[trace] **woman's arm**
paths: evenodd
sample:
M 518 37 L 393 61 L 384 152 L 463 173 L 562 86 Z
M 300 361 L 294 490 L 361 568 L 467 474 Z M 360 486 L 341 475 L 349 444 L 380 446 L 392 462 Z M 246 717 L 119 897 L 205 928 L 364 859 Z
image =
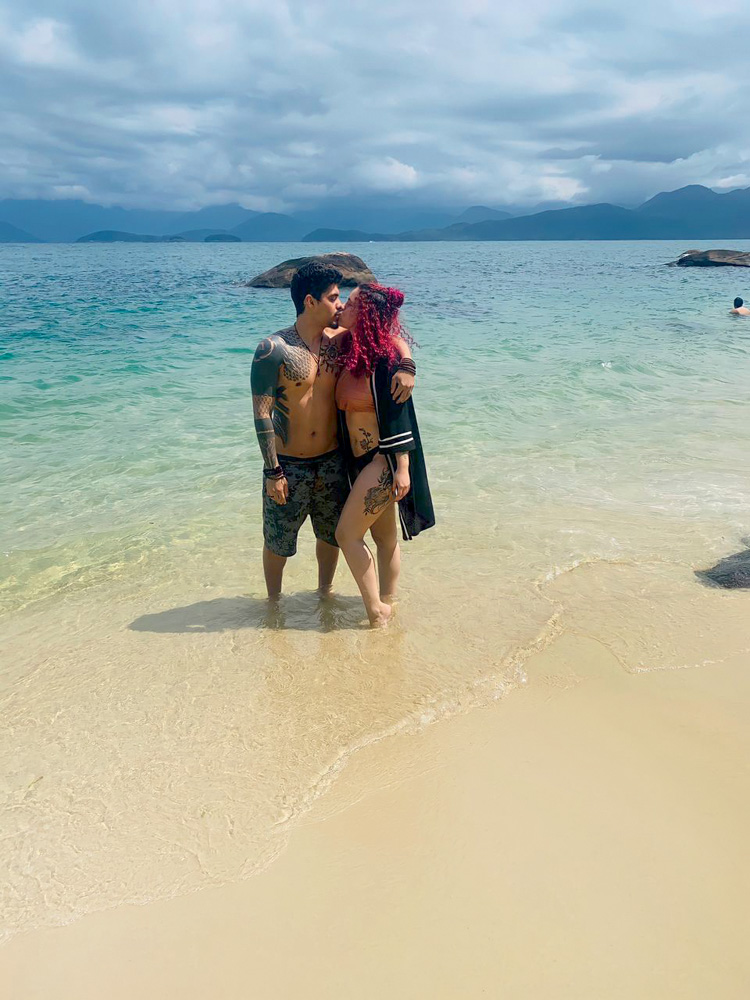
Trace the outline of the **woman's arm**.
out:
M 397 370 L 393 376 L 391 383 L 391 392 L 395 401 L 399 403 L 404 403 L 411 397 L 415 384 L 415 376 L 411 371 Z M 400 356 L 401 360 L 413 360 L 410 348 L 407 342 L 402 338 L 396 338 L 395 342 Z
M 396 456 L 396 470 L 393 479 L 393 496 L 397 501 L 402 500 L 408 494 L 411 485 L 410 478 L 409 456 L 408 452 L 399 452 Z

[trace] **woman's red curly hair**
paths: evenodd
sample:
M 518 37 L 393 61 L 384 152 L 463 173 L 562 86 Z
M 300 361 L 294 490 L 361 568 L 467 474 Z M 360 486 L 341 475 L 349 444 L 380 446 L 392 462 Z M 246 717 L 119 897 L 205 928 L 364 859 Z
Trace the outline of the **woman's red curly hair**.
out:
M 373 283 L 358 285 L 359 293 L 357 300 L 357 318 L 351 330 L 351 340 L 343 366 L 356 377 L 369 376 L 381 359 L 386 359 L 391 364 L 395 364 L 401 355 L 395 341 L 399 337 L 413 344 L 412 339 L 400 324 L 398 312 L 404 301 L 404 295 L 400 290 Z

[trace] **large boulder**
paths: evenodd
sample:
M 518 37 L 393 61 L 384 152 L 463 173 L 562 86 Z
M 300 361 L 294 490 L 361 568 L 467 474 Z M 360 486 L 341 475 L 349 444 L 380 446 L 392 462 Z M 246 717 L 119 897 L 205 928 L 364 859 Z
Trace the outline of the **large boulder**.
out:
M 682 254 L 676 261 L 670 262 L 670 266 L 679 266 L 683 267 L 692 266 L 708 267 L 721 266 L 729 266 L 750 267 L 750 253 L 739 251 L 716 249 L 709 250 L 689 250 Z
M 247 287 L 262 288 L 285 288 L 290 287 L 293 275 L 303 265 L 313 260 L 317 260 L 335 267 L 343 274 L 343 280 L 339 283 L 344 287 L 353 287 L 366 282 L 373 282 L 377 280 L 362 259 L 352 254 L 337 252 L 285 260 L 280 264 L 244 283 Z

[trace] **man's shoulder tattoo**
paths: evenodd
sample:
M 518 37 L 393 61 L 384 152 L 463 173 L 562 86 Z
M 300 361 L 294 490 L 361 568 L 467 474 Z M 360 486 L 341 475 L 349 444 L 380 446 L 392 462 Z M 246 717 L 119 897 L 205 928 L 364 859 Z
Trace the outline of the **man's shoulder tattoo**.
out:
M 260 361 L 268 359 L 274 352 L 278 348 L 273 336 L 262 339 L 257 346 L 255 354 L 255 359 Z

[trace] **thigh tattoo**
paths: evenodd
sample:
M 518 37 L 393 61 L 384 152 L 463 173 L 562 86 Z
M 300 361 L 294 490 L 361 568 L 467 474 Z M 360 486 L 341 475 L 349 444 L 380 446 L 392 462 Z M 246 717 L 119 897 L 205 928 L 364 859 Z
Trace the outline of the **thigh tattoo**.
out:
M 382 472 L 376 485 L 367 491 L 364 498 L 364 514 L 375 514 L 381 512 L 392 499 L 392 476 L 390 470 L 386 467 Z

